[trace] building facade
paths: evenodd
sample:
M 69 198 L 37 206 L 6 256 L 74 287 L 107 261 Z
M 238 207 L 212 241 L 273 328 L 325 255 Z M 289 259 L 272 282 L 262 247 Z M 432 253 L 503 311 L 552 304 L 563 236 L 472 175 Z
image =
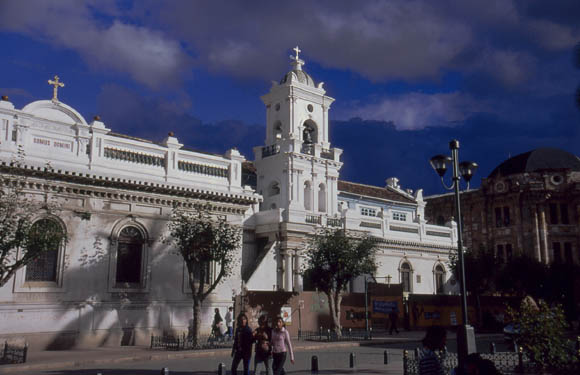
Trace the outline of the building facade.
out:
M 301 293 L 304 288 L 301 273 L 306 242 L 317 229 L 329 227 L 370 234 L 380 239 L 379 268 L 374 277 L 376 281 L 403 285 L 405 292 L 418 294 L 453 293 L 458 289 L 447 265 L 450 252 L 455 250 L 457 229 L 453 221 L 441 226 L 428 224 L 425 218 L 425 201 L 420 190 L 415 193 L 402 189 L 396 178 L 388 179 L 384 188 L 340 180 L 342 150 L 330 146 L 328 114 L 333 100 L 302 68 L 304 63 L 297 54 L 292 61 L 292 69 L 262 97 L 266 110 L 266 143 L 254 149 L 254 161 L 250 164 L 235 148 L 219 156 L 187 150 L 172 133 L 160 143 L 115 133 L 98 118 L 89 123 L 73 108 L 58 100 L 56 84 L 52 100 L 39 100 L 17 110 L 6 97 L 0 103 L 0 165 L 2 190 L 16 186 L 31 200 L 37 203 L 36 220 L 51 220 L 66 233 L 68 241 L 17 272 L 0 290 L 0 335 L 26 337 L 37 347 L 48 348 L 83 346 L 148 344 L 150 335 L 168 331 L 186 331 L 190 325 L 192 305 L 184 262 L 164 241 L 167 222 L 174 208 L 190 209 L 209 204 L 214 213 L 243 228 L 243 241 L 236 255 L 240 262 L 234 273 L 221 284 L 204 303 L 202 321 L 208 334 L 214 308 L 226 309 L 235 297 L 248 291 L 284 291 Z M 352 284 L 352 291 L 361 291 L 364 286 L 359 279 Z M 49 201 L 56 209 L 48 211 Z
M 483 179 L 479 189 L 462 192 L 461 197 L 462 217 L 465 246 L 472 249 L 483 247 L 494 252 L 500 261 L 507 261 L 517 254 L 524 254 L 544 263 L 561 262 L 577 263 L 580 259 L 580 161 L 578 157 L 562 150 L 550 148 L 541 148 L 512 157 L 496 167 L 488 177 Z M 435 223 L 443 223 L 454 217 L 454 203 L 452 194 L 426 197 L 428 204 L 426 210 L 428 221 Z

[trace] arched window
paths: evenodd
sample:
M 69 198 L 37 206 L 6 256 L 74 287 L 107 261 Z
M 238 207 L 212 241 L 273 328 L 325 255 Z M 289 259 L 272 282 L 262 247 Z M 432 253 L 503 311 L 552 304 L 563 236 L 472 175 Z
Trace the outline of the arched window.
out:
M 435 279 L 436 293 L 439 294 L 443 294 L 444 292 L 445 274 L 445 270 L 442 265 L 437 265 L 435 268 Z
M 59 265 L 60 251 L 63 246 L 64 230 L 60 223 L 53 219 L 48 218 L 44 218 L 35 222 L 32 226 L 30 232 L 31 243 L 29 251 L 40 253 L 37 257 L 26 265 L 25 282 L 57 282 L 59 274 Z
M 119 235 L 117 251 L 117 258 L 115 282 L 118 287 L 133 287 L 138 286 L 142 283 L 143 269 L 143 253 L 144 239 L 143 235 L 139 229 L 133 226 L 127 226 L 122 229 Z
M 400 271 L 401 284 L 402 284 L 404 293 L 405 292 L 411 292 L 411 268 L 409 264 L 409 263 L 404 262 L 406 263 L 401 264 Z
M 318 135 L 317 126 L 315 122 L 311 120 L 308 120 L 304 122 L 303 127 L 303 143 L 310 144 L 319 142 L 318 141 Z
M 319 186 L 318 195 L 318 211 L 321 212 L 326 212 L 326 192 L 325 185 L 321 183 Z
M 308 180 L 304 184 L 304 206 L 305 210 L 312 210 L 312 191 L 311 184 Z

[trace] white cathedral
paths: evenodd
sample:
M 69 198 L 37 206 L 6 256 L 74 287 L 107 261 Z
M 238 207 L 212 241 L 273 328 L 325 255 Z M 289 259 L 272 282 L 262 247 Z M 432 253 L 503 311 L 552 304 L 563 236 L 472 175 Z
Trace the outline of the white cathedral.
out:
M 296 48 L 291 70 L 262 97 L 266 110 L 266 145 L 254 147 L 254 162 L 249 162 L 234 148 L 218 156 L 189 150 L 172 134 L 159 143 L 116 133 L 97 117 L 90 123 L 73 108 L 58 100 L 58 90 L 62 85 L 55 76 L 53 99 L 34 101 L 19 110 L 4 96 L 0 102 L 0 189 L 18 183 L 32 201 L 57 203 L 58 211 L 38 211 L 36 220 L 51 220 L 59 224 L 67 235 L 67 241 L 19 271 L 0 290 L 0 338 L 24 337 L 37 348 L 121 345 L 130 336 L 133 343 L 147 344 L 152 333 L 187 330 L 193 309 L 183 260 L 163 242 L 167 221 L 174 207 L 189 208 L 208 203 L 230 222 L 243 227 L 243 242 L 238 250 L 239 266 L 231 277 L 224 281 L 204 303 L 202 321 L 209 332 L 213 309 L 219 307 L 223 313 L 232 303 L 232 299 L 244 291 L 302 291 L 304 287 L 300 272 L 306 240 L 317 228 L 332 227 L 367 233 L 380 239 L 379 266 L 374 278 L 402 285 L 405 293 L 422 294 L 455 294 L 457 286 L 448 265 L 450 251 L 456 249 L 457 228 L 453 221 L 443 226 L 428 224 L 424 218 L 425 202 L 420 191 L 402 190 L 396 178 L 388 178 L 385 188 L 339 180 L 343 150 L 331 147 L 328 114 L 334 99 L 326 95 L 322 82 L 317 84 L 304 70 Z M 242 185 L 249 170 L 256 182 L 254 186 Z M 351 290 L 360 292 L 360 285 L 354 282 Z

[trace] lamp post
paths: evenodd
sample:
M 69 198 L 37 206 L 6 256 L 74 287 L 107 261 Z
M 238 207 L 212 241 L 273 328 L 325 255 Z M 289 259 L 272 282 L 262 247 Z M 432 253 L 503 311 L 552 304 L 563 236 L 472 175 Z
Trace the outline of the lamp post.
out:
M 455 206 L 457 225 L 457 242 L 458 252 L 460 292 L 462 320 L 462 324 L 457 332 L 457 339 L 459 368 L 463 370 L 467 355 L 476 351 L 475 337 L 473 327 L 468 324 L 467 304 L 465 278 L 464 257 L 462 241 L 462 229 L 459 184 L 460 178 L 463 177 L 467 183 L 467 189 L 469 189 L 469 183 L 478 166 L 476 163 L 467 161 L 459 163 L 458 158 L 459 140 L 453 140 L 448 144 L 451 151 L 451 157 L 444 155 L 437 155 L 431 158 L 430 164 L 440 177 L 444 187 L 449 190 L 454 190 L 455 196 Z M 447 186 L 444 181 L 443 178 L 447 170 L 447 165 L 451 165 L 453 169 L 452 186 Z

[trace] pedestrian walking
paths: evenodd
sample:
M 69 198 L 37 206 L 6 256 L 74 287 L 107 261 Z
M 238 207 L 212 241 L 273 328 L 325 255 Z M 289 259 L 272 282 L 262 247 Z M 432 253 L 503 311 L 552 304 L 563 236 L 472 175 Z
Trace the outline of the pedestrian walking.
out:
M 259 326 L 254 332 L 255 346 L 254 369 L 254 374 L 258 374 L 257 369 L 259 363 L 263 363 L 266 370 L 266 374 L 270 375 L 270 359 L 272 351 L 272 330 L 268 325 L 267 316 L 263 315 L 258 319 Z
M 390 330 L 389 332 L 391 336 L 393 334 L 393 330 L 398 334 L 399 332 L 397 327 L 398 315 L 398 311 L 395 309 L 393 309 L 389 314 L 390 326 Z
M 231 339 L 233 334 L 233 308 L 230 306 L 228 309 L 228 310 L 224 317 L 227 329 L 227 334 L 229 339 Z
M 231 354 L 233 358 L 231 368 L 231 375 L 237 375 L 237 368 L 240 362 L 243 361 L 244 375 L 250 375 L 250 363 L 252 354 L 253 336 L 252 330 L 248 325 L 248 317 L 242 313 L 238 316 L 237 321 L 236 330 L 234 336 L 234 341 Z
M 437 355 L 436 351 L 440 351 L 445 348 L 446 340 L 446 329 L 440 326 L 432 326 L 427 329 L 426 334 L 422 341 L 423 347 L 419 364 L 419 375 L 443 375 L 446 373 L 438 355 Z
M 213 335 L 216 340 L 221 338 L 222 337 L 221 326 L 223 324 L 223 320 L 220 313 L 219 308 L 215 308 L 214 313 L 215 311 L 214 318 L 212 324 L 212 333 Z
M 272 346 L 273 358 L 272 369 L 274 375 L 281 375 L 285 373 L 284 366 L 288 351 L 290 355 L 290 362 L 294 365 L 294 357 L 289 332 L 285 329 L 283 320 L 281 317 L 277 317 L 275 323 L 275 327 L 272 331 Z

